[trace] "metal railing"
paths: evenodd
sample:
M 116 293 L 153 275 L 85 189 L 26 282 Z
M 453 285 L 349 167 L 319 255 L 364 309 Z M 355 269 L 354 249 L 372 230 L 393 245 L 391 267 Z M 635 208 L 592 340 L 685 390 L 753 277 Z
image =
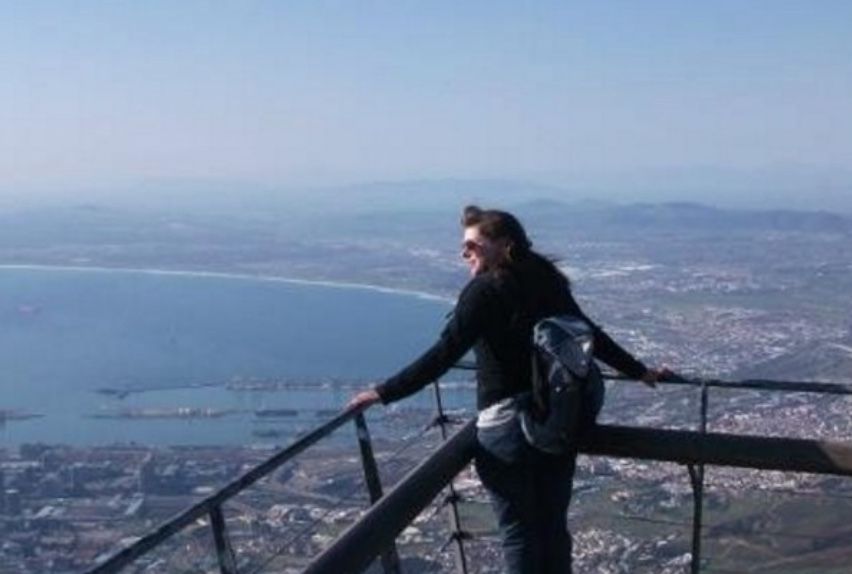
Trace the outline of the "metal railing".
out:
M 798 439 L 778 438 L 603 425 L 595 428 L 580 444 L 580 452 L 585 454 L 672 462 L 684 464 L 710 464 L 714 465 L 852 476 L 852 444 Z M 428 505 L 434 495 L 459 471 L 469 462 L 473 454 L 475 438 L 472 420 L 448 442 L 401 481 L 380 503 L 373 507 L 309 565 L 304 574 L 335 574 L 361 572 L 381 550 L 391 544 L 408 522 Z
M 237 574 L 237 568 L 222 512 L 223 505 L 236 495 L 274 471 L 348 422 L 354 421 L 365 479 L 372 503 L 382 498 L 382 488 L 372 448 L 372 444 L 363 413 L 363 408 L 344 410 L 331 420 L 314 429 L 268 459 L 237 478 L 221 489 L 182 512 L 88 571 L 87 574 L 112 574 L 120 571 L 143 555 L 202 518 L 209 517 L 221 572 L 225 574 Z M 386 572 L 398 572 L 398 559 L 394 550 L 390 548 L 382 557 Z
M 449 488 L 448 511 L 456 553 L 456 569 L 463 574 L 468 572 L 463 543 L 466 535 L 461 526 L 457 506 L 459 498 L 452 486 L 452 479 L 470 462 L 474 452 L 475 434 L 472 420 L 448 440 L 439 386 L 435 382 L 435 397 L 438 411 L 435 419 L 446 442 L 384 496 L 368 430 L 362 408 L 346 410 L 294 442 L 262 463 L 89 570 L 87 574 L 114 574 L 201 518 L 209 517 L 220 569 L 223 574 L 239 574 L 221 507 L 229 500 L 347 423 L 354 421 L 365 481 L 372 505 L 369 511 L 314 560 L 305 571 L 311 574 L 325 573 L 360 572 L 378 557 L 386 574 L 399 574 L 400 568 L 395 542 L 397 536 L 444 488 Z M 701 394 L 699 431 L 685 431 L 602 425 L 595 428 L 581 443 L 579 452 L 592 455 L 647 459 L 685 464 L 688 468 L 694 499 L 692 572 L 699 572 L 704 470 L 705 464 L 772 470 L 795 471 L 852 476 L 852 444 L 810 440 L 711 433 L 707 429 L 708 392 L 710 388 L 745 389 L 844 395 L 852 395 L 852 385 L 824 383 L 754 380 L 732 382 L 713 379 L 688 379 L 674 377 L 662 384 L 697 386 Z M 461 363 L 458 368 L 469 368 L 468 364 Z
M 806 393 L 836 395 L 852 395 L 852 385 L 840 383 L 810 382 L 802 381 L 782 381 L 762 379 L 750 379 L 734 381 L 706 378 L 688 378 L 677 375 L 671 375 L 662 383 L 666 384 L 690 386 L 698 389 L 700 394 L 698 432 L 703 435 L 708 433 L 709 389 L 769 391 L 784 393 Z M 691 574 L 699 574 L 701 561 L 701 534 L 703 526 L 704 466 L 707 461 L 695 460 L 686 464 L 693 496 L 693 516 L 691 550 Z M 623 376 L 609 374 L 606 378 L 613 380 L 630 380 Z M 759 465 L 752 468 L 761 468 Z
M 674 376 L 661 383 L 697 387 L 701 394 L 699 430 L 695 431 L 669 430 L 609 425 L 597 425 L 582 441 L 579 447 L 580 454 L 643 459 L 684 464 L 689 472 L 694 504 L 691 572 L 700 572 L 704 468 L 706 464 L 756 469 L 852 476 L 852 444 L 817 440 L 712 433 L 707 430 L 708 392 L 710 388 L 739 389 L 843 395 L 852 395 L 852 385 L 762 380 L 726 381 L 715 379 L 690 379 Z M 392 543 L 407 522 L 397 528 L 394 519 L 400 516 L 416 516 L 432 499 L 417 496 L 417 487 L 427 475 L 434 478 L 438 471 L 431 466 L 442 460 L 447 468 L 439 469 L 445 472 L 463 468 L 469 460 L 460 462 L 453 454 L 472 453 L 475 439 L 471 436 L 469 423 L 454 438 L 455 444 L 447 444 L 397 485 L 392 494 L 408 504 L 402 507 L 398 505 L 375 507 L 336 540 L 334 544 L 313 561 L 305 572 L 312 574 L 339 574 L 341 565 L 346 564 L 346 572 L 361 572 L 350 565 L 367 566 L 376 550 Z M 432 484 L 432 491 L 439 492 L 441 485 Z M 607 376 L 608 379 L 625 379 L 619 376 Z M 380 523 L 386 528 L 375 528 Z M 456 453 L 446 451 L 456 448 Z

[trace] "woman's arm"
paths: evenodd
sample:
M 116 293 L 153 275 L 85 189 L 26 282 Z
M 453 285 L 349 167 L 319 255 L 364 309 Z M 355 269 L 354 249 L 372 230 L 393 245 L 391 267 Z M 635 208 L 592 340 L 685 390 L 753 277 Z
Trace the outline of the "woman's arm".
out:
M 594 322 L 583 312 L 569 291 L 569 313 L 582 318 L 592 327 L 594 335 L 594 357 L 629 377 L 651 383 L 657 380 L 657 375 L 650 380 L 645 381 L 645 377 L 657 372 L 649 369 L 610 337 L 601 327 Z
M 418 391 L 427 384 L 436 380 L 456 364 L 482 335 L 486 328 L 489 320 L 493 315 L 491 308 L 494 303 L 494 296 L 488 282 L 481 278 L 474 278 L 462 292 L 450 320 L 436 343 L 417 359 L 395 375 L 373 389 L 381 402 L 386 404 L 401 399 Z

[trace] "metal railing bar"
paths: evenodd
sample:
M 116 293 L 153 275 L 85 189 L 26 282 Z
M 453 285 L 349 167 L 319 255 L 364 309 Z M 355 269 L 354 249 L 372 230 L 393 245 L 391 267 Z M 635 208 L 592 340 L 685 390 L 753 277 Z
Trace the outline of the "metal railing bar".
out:
M 353 496 L 362 489 L 362 485 L 358 483 L 348 489 L 337 497 L 340 502 L 328 508 L 320 515 L 294 532 L 275 550 L 256 564 L 250 565 L 249 574 L 258 574 L 285 551 L 288 547 L 301 539 L 329 517 L 332 513 L 340 509 L 345 501 L 351 501 Z M 414 445 L 413 439 L 422 437 L 430 428 L 426 427 L 402 438 L 403 445 L 381 460 L 385 463 L 398 459 L 401 454 Z
M 657 382 L 662 385 L 683 385 L 699 387 L 703 384 L 709 387 L 720 388 L 767 390 L 786 392 L 800 392 L 824 394 L 852 395 L 852 383 L 833 383 L 817 381 L 781 381 L 757 378 L 737 381 L 730 381 L 712 378 L 686 377 L 677 375 L 668 379 Z M 612 380 L 635 381 L 635 378 L 613 373 L 605 372 L 603 375 L 605 380 Z M 460 361 L 453 368 L 460 370 L 476 370 L 476 364 L 471 361 Z
M 383 491 L 369 433 L 363 413 L 359 413 L 355 418 L 356 432 L 357 439 L 362 461 L 362 467 L 364 478 L 370 498 L 372 504 L 383 496 Z
M 259 480 L 269 475 L 279 467 L 336 430 L 366 409 L 346 409 L 329 421 L 299 438 L 289 446 L 231 482 L 223 488 L 167 521 L 132 544 L 124 548 L 102 563 L 88 570 L 85 574 L 105 574 L 117 572 L 167 539 L 178 533 L 198 519 L 217 510 L 228 500 Z M 764 437 L 738 437 L 747 439 L 799 441 L 797 454 L 788 453 L 790 460 L 800 454 L 805 454 L 804 462 L 796 468 L 777 467 L 758 456 L 759 462 L 754 465 L 754 457 L 740 453 L 741 461 L 735 464 L 719 462 L 693 454 L 688 459 L 674 460 L 661 451 L 658 456 L 643 456 L 628 452 L 623 448 L 607 451 L 594 452 L 602 446 L 593 444 L 589 453 L 630 458 L 650 458 L 675 462 L 688 462 L 726 465 L 760 469 L 785 470 L 845 475 L 852 475 L 852 454 L 848 445 L 805 441 L 801 439 L 771 439 Z M 739 381 L 727 381 L 716 379 L 690 379 L 677 376 L 659 383 L 708 388 L 746 389 L 843 395 L 852 395 L 852 384 L 837 383 L 751 379 Z M 652 430 L 621 427 L 608 427 L 607 432 L 618 434 L 622 430 L 641 433 Z M 454 367 L 461 370 L 475 370 L 475 363 L 463 360 Z M 813 446 L 818 444 L 825 445 L 826 449 L 821 456 L 815 455 Z M 611 380 L 631 380 L 619 375 L 606 374 L 605 378 Z M 636 443 L 629 441 L 628 451 L 637 449 Z M 651 432 L 683 432 L 654 430 Z M 735 435 L 715 435 L 731 437 Z M 832 464 L 839 461 L 839 466 Z
M 693 516 L 691 554 L 692 558 L 691 567 L 691 573 L 697 574 L 700 570 L 702 544 L 701 539 L 703 520 L 703 510 L 704 488 L 705 468 L 703 462 L 696 465 L 689 463 L 687 467 L 693 494 Z M 709 392 L 709 388 L 706 380 L 702 380 L 700 386 L 700 415 L 699 432 L 704 436 L 707 432 L 707 423 Z
M 398 534 L 430 503 L 452 478 L 456 476 L 472 458 L 475 441 L 475 421 L 471 420 L 432 455 L 414 469 L 363 516 L 360 521 L 348 529 L 304 570 L 302 574 L 338 574 L 342 571 L 351 572 L 361 572 L 369 565 L 380 551 L 392 544 Z
M 211 526 L 213 533 L 221 574 L 237 574 L 237 568 L 234 554 L 228 537 L 226 524 L 222 511 L 221 506 L 216 506 L 210 511 Z
M 580 452 L 586 454 L 655 460 L 672 462 L 754 468 L 768 470 L 797 471 L 852 476 L 852 443 L 839 443 L 813 440 L 707 433 L 602 425 L 589 432 L 580 443 Z M 311 562 L 303 574 L 338 574 L 344 564 L 346 572 L 361 572 L 370 564 L 380 550 L 392 542 L 398 534 L 441 490 L 471 459 L 475 435 L 472 421 L 432 456 L 416 468 L 358 522 L 345 531 L 328 549 Z
M 737 381 L 730 381 L 718 379 L 702 378 L 689 378 L 677 376 L 657 382 L 662 385 L 683 385 L 697 387 L 704 385 L 711 388 L 763 390 L 785 392 L 799 392 L 821 394 L 852 395 L 852 384 L 846 383 L 833 383 L 814 381 L 784 381 L 761 379 L 748 379 Z M 603 378 L 607 380 L 630 381 L 636 380 L 620 374 L 605 373 Z
M 454 555 L 457 574 L 468 574 L 467 558 L 464 546 L 465 533 L 462 527 L 458 504 L 460 498 L 451 479 L 447 486 L 449 496 L 444 500 L 448 500 L 447 512 L 452 533 L 448 543 L 454 545 Z M 446 441 L 448 436 L 446 427 L 448 420 L 444 412 L 440 383 L 435 380 L 433 387 L 437 411 L 436 420 L 441 432 L 442 440 Z
M 580 453 L 594 455 L 644 459 L 685 464 L 698 464 L 846 476 L 852 476 L 852 443 L 805 439 L 711 433 L 704 434 L 690 431 L 607 425 L 599 425 L 588 432 L 581 442 L 579 448 Z
M 375 504 L 383 495 L 383 490 L 378 468 L 373 450 L 368 427 L 363 413 L 358 413 L 355 417 L 356 434 L 361 456 L 364 478 L 370 497 L 371 504 Z M 381 554 L 382 567 L 385 574 L 401 574 L 399 556 L 395 545 L 392 545 Z
M 101 564 L 87 571 L 87 574 L 109 574 L 117 572 L 164 541 L 180 531 L 199 518 L 210 513 L 212 509 L 219 507 L 235 495 L 271 473 L 279 467 L 340 427 L 362 412 L 364 408 L 346 409 L 329 421 L 304 435 L 287 447 L 233 481 L 212 495 L 204 499 L 167 521 L 145 536 L 118 552 Z

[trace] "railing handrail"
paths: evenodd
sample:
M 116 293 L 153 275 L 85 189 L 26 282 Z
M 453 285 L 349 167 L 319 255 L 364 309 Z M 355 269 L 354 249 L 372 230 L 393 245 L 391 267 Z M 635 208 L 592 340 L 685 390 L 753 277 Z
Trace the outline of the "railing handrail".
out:
M 852 395 L 852 384 L 842 383 L 834 383 L 815 381 L 787 381 L 763 379 L 746 379 L 734 381 L 710 378 L 686 377 L 676 375 L 660 381 L 656 384 L 669 385 L 683 385 L 687 386 L 729 389 L 745 389 L 784 392 L 798 392 L 820 394 L 845 395 Z M 608 380 L 616 380 L 632 381 L 636 379 L 616 374 L 605 374 L 604 378 Z
M 345 409 L 330 420 L 297 439 L 288 446 L 210 495 L 163 523 L 155 529 L 89 570 L 85 574 L 111 574 L 118 571 L 198 519 L 220 509 L 223 504 L 259 480 L 267 476 L 284 464 L 362 413 L 365 407 Z M 738 381 L 727 381 L 716 379 L 687 378 L 676 375 L 660 382 L 662 384 L 683 385 L 708 388 L 747 389 L 787 392 L 802 392 L 841 395 L 852 395 L 852 384 L 835 383 L 752 379 Z M 604 374 L 607 380 L 634 380 L 620 375 Z M 474 368 L 473 363 L 462 361 L 455 368 L 465 370 Z M 700 459 L 691 462 L 701 463 Z M 642 432 L 647 429 L 635 429 Z M 822 472 L 817 469 L 810 472 Z
M 835 383 L 819 381 L 788 381 L 754 378 L 732 381 L 715 378 L 709 378 L 685 376 L 675 374 L 656 382 L 662 385 L 682 385 L 698 387 L 704 386 L 712 388 L 743 389 L 764 390 L 784 392 L 800 392 L 820 394 L 852 395 L 852 383 Z M 602 375 L 606 380 L 635 381 L 636 379 L 623 375 L 606 372 Z M 454 368 L 462 370 L 476 370 L 476 364 L 471 361 L 460 361 Z
M 332 545 L 311 562 L 302 574 L 357 572 L 364 571 L 381 551 L 392 544 L 397 535 L 432 501 L 473 458 L 475 441 L 475 420 L 472 419 L 427 458 L 413 469 L 391 490 L 365 513 L 360 519 L 341 534 Z
M 273 472 L 278 468 L 364 411 L 364 407 L 346 408 L 332 419 L 300 437 L 288 446 L 232 481 L 222 488 L 163 523 L 154 530 L 121 550 L 102 563 L 88 570 L 85 574 L 110 574 L 118 571 L 198 519 L 221 507 L 225 502 L 256 482 Z
M 699 464 L 791 472 L 802 472 L 843 476 L 852 476 L 852 442 L 768 436 L 610 425 L 597 425 L 584 438 L 580 446 L 580 452 L 588 455 L 643 459 L 684 464 Z
M 697 463 L 771 470 L 809 472 L 852 477 L 852 444 L 817 440 L 741 435 L 606 425 L 598 425 L 581 440 L 579 451 L 584 454 L 665 461 L 686 464 Z M 401 480 L 383 499 L 334 541 L 331 546 L 313 560 L 302 574 L 338 574 L 345 563 L 347 572 L 361 572 L 404 528 L 452 478 L 454 473 L 442 484 L 429 484 L 429 490 L 422 489 L 426 479 L 449 475 L 452 470 L 459 472 L 473 457 L 474 434 L 471 420 L 453 438 Z

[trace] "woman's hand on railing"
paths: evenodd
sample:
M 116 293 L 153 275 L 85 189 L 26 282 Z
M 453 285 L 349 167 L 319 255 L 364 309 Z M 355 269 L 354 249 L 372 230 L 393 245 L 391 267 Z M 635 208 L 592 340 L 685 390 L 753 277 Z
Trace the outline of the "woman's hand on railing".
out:
M 347 409 L 366 408 L 378 402 L 381 400 L 379 395 L 375 389 L 370 389 L 359 392 L 351 398 L 347 405 Z
M 659 368 L 649 368 L 641 378 L 641 382 L 652 388 L 655 388 L 657 382 L 666 380 L 674 376 L 674 372 L 665 365 Z

